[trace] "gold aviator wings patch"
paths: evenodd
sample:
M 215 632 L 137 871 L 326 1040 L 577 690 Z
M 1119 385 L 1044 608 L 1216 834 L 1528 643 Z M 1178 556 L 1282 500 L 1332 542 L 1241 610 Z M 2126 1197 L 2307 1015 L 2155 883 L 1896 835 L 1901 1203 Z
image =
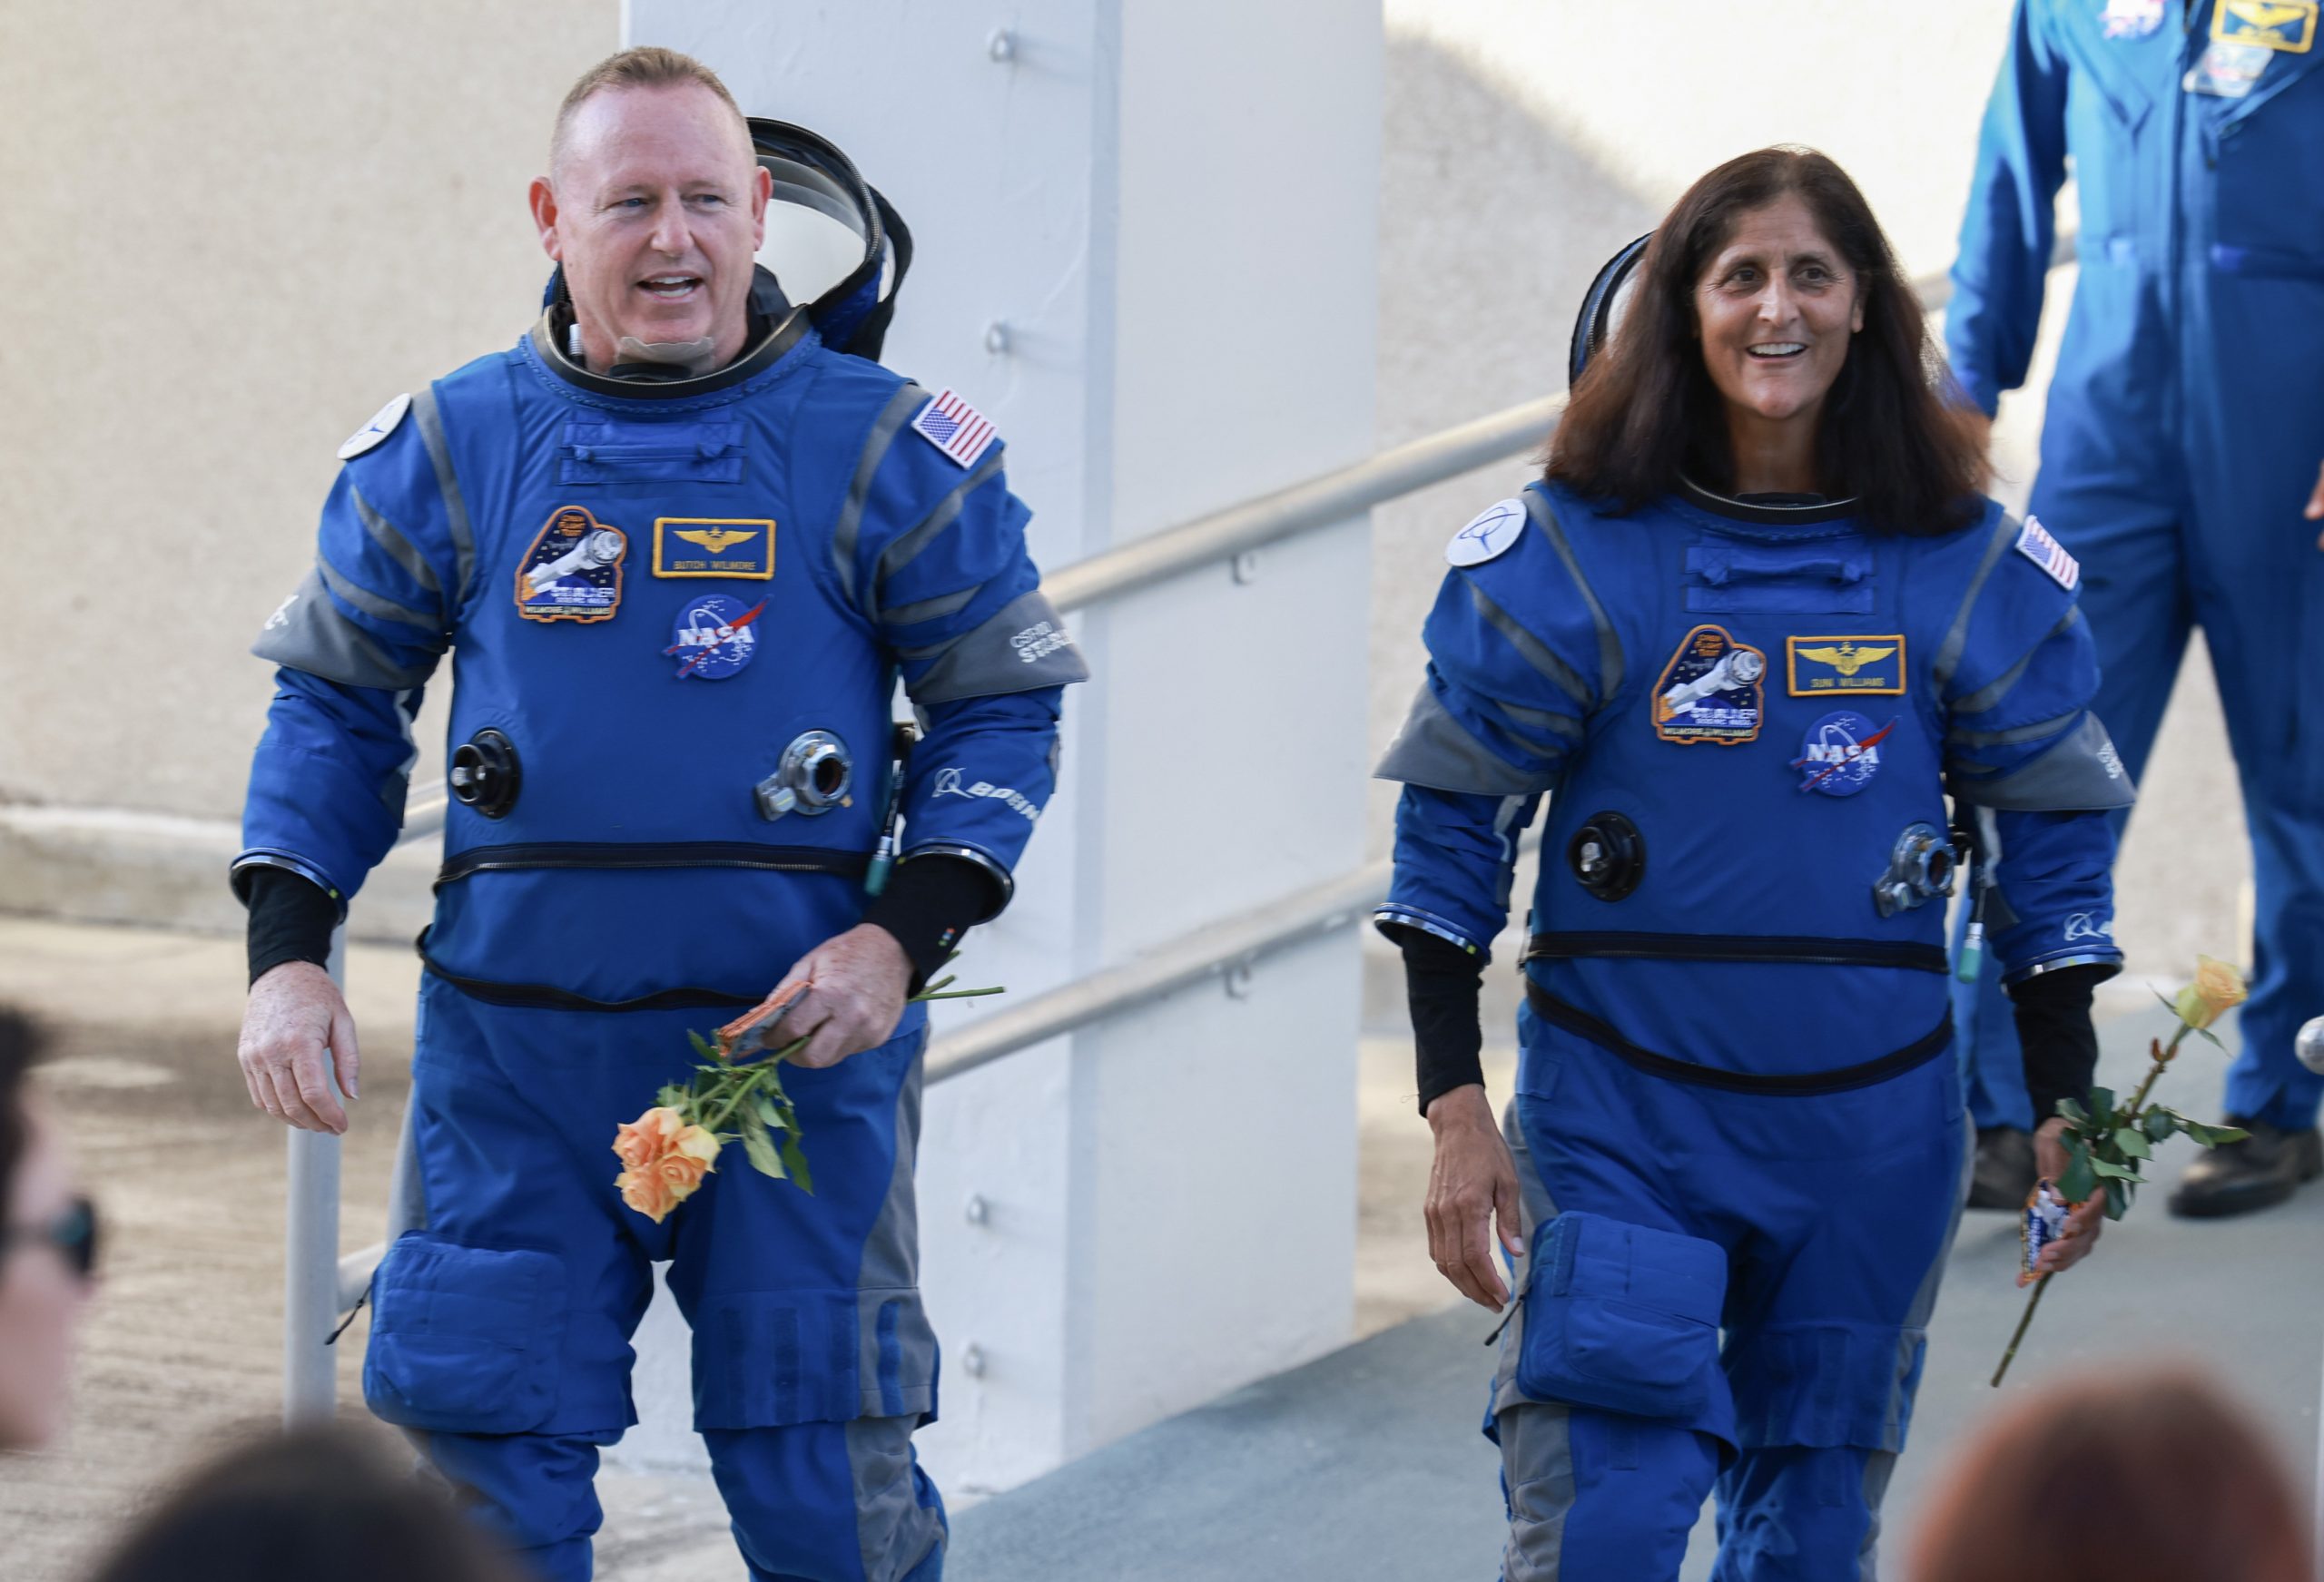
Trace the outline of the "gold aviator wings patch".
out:
M 675 536 L 700 545 L 713 555 L 721 555 L 733 545 L 755 536 L 757 530 L 740 531 L 727 528 L 709 529 L 675 529 Z

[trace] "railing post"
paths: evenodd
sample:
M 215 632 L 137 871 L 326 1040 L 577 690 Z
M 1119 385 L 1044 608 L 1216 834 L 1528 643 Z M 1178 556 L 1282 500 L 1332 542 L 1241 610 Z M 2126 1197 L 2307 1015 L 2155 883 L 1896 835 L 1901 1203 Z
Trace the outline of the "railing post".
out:
M 336 1407 L 336 1357 L 328 1341 L 338 1322 L 338 1255 L 341 1140 L 336 1135 L 291 1128 L 288 1130 L 284 1346 L 284 1421 L 287 1428 L 330 1420 Z M 329 970 L 334 982 L 344 985 L 344 928 L 332 937 Z M 326 1054 L 325 1078 L 336 1093 L 335 1073 Z

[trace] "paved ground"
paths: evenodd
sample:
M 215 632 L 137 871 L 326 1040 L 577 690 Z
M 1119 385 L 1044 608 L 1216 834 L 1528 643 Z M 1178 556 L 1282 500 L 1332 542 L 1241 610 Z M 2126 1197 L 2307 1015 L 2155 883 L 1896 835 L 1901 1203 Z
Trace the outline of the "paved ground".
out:
M 240 946 L 212 938 L 0 919 L 0 997 L 54 1017 L 65 1038 L 43 1081 L 65 1118 L 113 1229 L 105 1283 L 88 1328 L 74 1421 L 64 1444 L 44 1456 L 0 1456 L 0 1552 L 7 1582 L 63 1582 L 173 1469 L 230 1435 L 264 1428 L 279 1404 L 281 1138 L 276 1125 L 249 1111 L 231 1058 Z M 1492 1453 L 1474 1434 L 1490 1319 L 1444 1302 L 1424 1256 L 1418 1205 L 1429 1155 L 1401 1041 L 1380 1039 L 1364 1049 L 1358 1312 L 1364 1343 L 1134 1437 L 1037 1483 L 956 1514 L 958 1582 L 1044 1582 L 1044 1578 L 1486 1577 L 1497 1539 Z M 2172 1348 L 2202 1352 L 2255 1400 L 2308 1475 L 2312 1467 L 2324 1305 L 2324 1192 L 2288 1209 L 2222 1226 L 2190 1227 L 2144 1204 L 2094 1264 L 2052 1295 L 2019 1370 L 2028 1384 L 2067 1366 Z M 1965 1232 L 1937 1326 L 1920 1430 L 1894 1498 L 1905 1519 L 1942 1449 L 1990 1399 L 1981 1382 L 2016 1315 L 2006 1223 L 1981 1217 Z M 345 1154 L 348 1244 L 372 1238 L 406 1080 L 415 965 L 403 950 L 359 950 L 350 968 L 366 1038 L 366 1097 Z M 598 1574 L 613 1582 L 655 1582 L 741 1574 L 706 1479 L 611 1475 Z M 2216 1074 L 2175 1077 L 2181 1107 L 2201 1110 L 2216 1097 Z M 2145 1027 L 2135 1016 L 2110 1025 L 2110 1061 L 2128 1061 Z M 361 1320 L 343 1342 L 342 1399 L 353 1402 Z M 2166 1150 L 2160 1174 L 2175 1174 L 2183 1142 Z M 1508 1090 L 1505 1051 L 1492 1069 L 1497 1092 Z

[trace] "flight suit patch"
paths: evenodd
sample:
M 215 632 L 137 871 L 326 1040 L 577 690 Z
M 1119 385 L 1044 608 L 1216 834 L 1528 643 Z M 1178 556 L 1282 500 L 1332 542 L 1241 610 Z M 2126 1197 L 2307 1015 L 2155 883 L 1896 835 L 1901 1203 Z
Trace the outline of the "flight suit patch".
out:
M 1690 630 L 1663 670 L 1651 702 L 1655 731 L 1661 740 L 1689 745 L 1705 742 L 1737 746 L 1758 739 L 1763 717 L 1766 658 L 1762 650 L 1738 643 L 1722 627 L 1707 624 Z
M 2144 38 L 2155 32 L 2163 19 L 2164 8 L 2163 0 L 2109 0 L 2102 19 L 2104 37 L 2110 40 Z
M 681 659 L 678 677 L 714 681 L 727 679 L 742 671 L 754 657 L 759 635 L 753 624 L 767 606 L 765 598 L 745 610 L 738 599 L 722 594 L 704 594 L 686 603 L 675 620 L 671 644 L 663 653 Z
M 530 621 L 593 623 L 612 619 L 619 607 L 627 539 L 622 530 L 598 522 L 586 506 L 566 506 L 554 510 L 517 568 L 514 591 L 518 614 Z
M 765 580 L 773 578 L 775 522 L 770 519 L 658 518 L 655 521 L 652 575 L 661 579 L 709 577 Z
M 1794 636 L 1787 638 L 1787 693 L 1797 698 L 1841 693 L 1900 695 L 1905 692 L 1905 639 L 1902 634 L 1879 635 Z
M 2218 0 L 2213 15 L 2211 34 L 2212 40 L 2240 46 L 2252 46 L 2282 53 L 2308 53 L 2314 45 L 2319 5 L 2318 0 Z
M 1798 790 L 1836 797 L 1854 796 L 1870 783 L 1880 765 L 1880 745 L 1899 722 L 1895 720 L 1876 731 L 1869 719 L 1855 711 L 1842 710 L 1826 715 L 1809 726 L 1803 740 L 1801 754 L 1791 766 L 1803 773 Z

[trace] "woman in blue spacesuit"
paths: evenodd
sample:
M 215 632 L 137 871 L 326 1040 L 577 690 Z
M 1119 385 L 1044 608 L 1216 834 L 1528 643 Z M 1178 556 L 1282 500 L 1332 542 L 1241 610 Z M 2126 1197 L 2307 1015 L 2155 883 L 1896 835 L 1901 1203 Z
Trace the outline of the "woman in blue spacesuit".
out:
M 1675 1577 L 1704 1497 L 1718 1492 L 1721 1579 L 1869 1577 L 1881 1495 L 1905 1436 L 1935 1289 L 1958 1210 L 1965 1122 L 1948 1021 L 1943 902 L 1974 851 L 1974 904 L 2015 1000 L 2038 1103 L 2083 1092 L 2094 1061 L 2090 991 L 2112 972 L 2109 810 L 2132 793 L 2089 703 L 2097 677 L 2070 555 L 1985 498 L 1983 454 L 1949 404 L 1918 307 L 1860 192 L 1821 154 L 1774 148 L 1715 169 L 1601 276 L 1576 335 L 1573 392 L 1542 479 L 1462 527 L 1426 628 L 1427 679 L 1378 773 L 1400 782 L 1394 889 L 1375 919 L 1406 955 L 1422 1105 L 1437 1140 L 1427 1207 L 1433 1257 L 1464 1295 L 1508 1314 L 1485 1430 L 1502 1445 L 1510 1520 L 1505 1580 Z M 1528 919 L 1517 1094 L 1496 1126 L 1481 1078 L 1478 981 L 1507 913 L 1518 838 L 1548 797 L 1540 878 Z M 2059 1269 L 2087 1254 L 2102 1215 L 2093 1200 L 2043 1260 Z M 2063 1165 L 2055 1121 L 2042 1133 L 2053 1174 Z M 1492 1258 L 1496 1228 L 1514 1276 L 1505 1287 Z

